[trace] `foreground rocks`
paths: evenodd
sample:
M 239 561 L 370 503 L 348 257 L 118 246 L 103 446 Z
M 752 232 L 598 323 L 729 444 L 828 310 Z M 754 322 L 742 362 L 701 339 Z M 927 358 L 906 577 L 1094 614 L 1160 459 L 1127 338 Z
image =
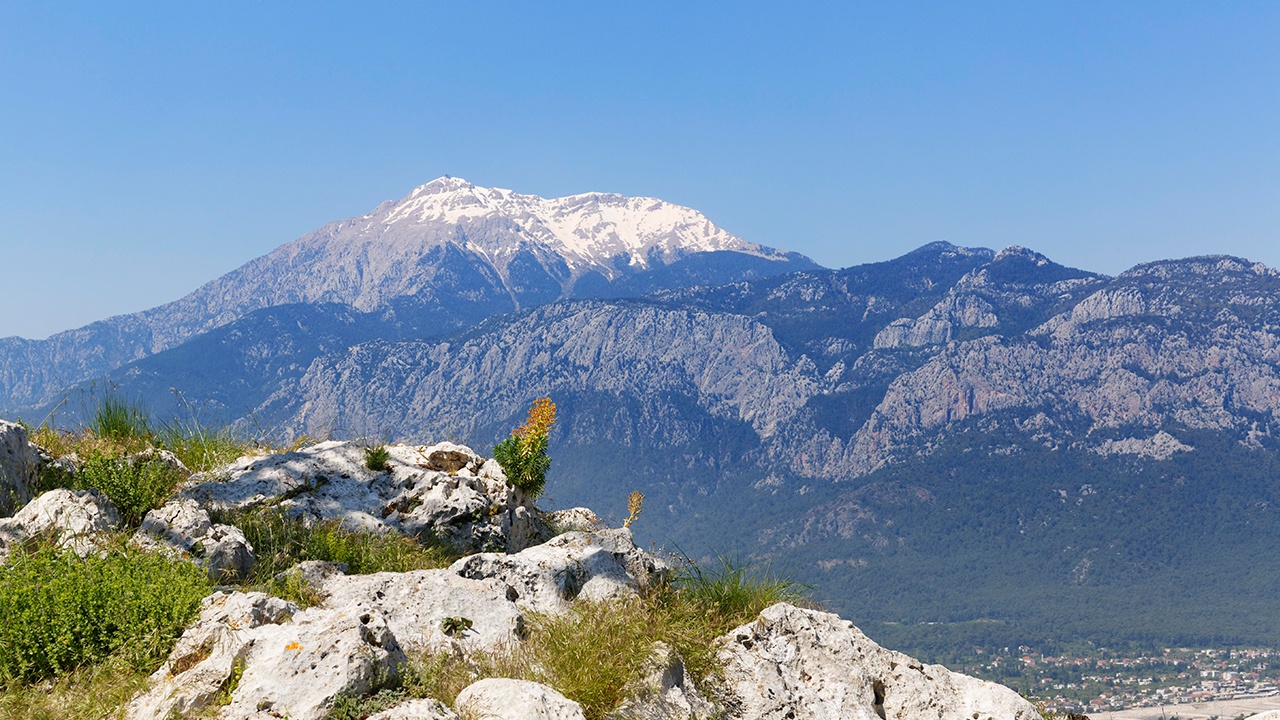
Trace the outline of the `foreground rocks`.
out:
M 210 510 L 273 507 L 309 522 L 333 520 L 381 534 L 395 532 L 449 540 L 470 552 L 447 568 L 350 576 L 339 564 L 309 560 L 288 571 L 312 589 L 319 603 L 307 608 L 263 593 L 221 588 L 204 600 L 199 616 L 184 632 L 149 686 L 126 709 L 131 720 L 194 716 L 239 720 L 324 720 L 340 696 L 366 696 L 393 680 L 411 658 L 436 653 L 463 659 L 509 651 L 525 639 L 529 613 L 555 614 L 567 611 L 578 598 L 599 601 L 633 597 L 670 576 L 670 566 L 636 546 L 629 530 L 604 528 L 590 511 L 576 508 L 547 518 L 505 480 L 501 468 L 460 445 L 390 446 L 387 470 L 365 468 L 362 445 L 331 442 L 269 457 L 244 458 L 217 474 L 194 477 L 171 501 L 147 514 L 130 542 L 203 565 L 215 581 L 228 582 L 250 576 L 255 552 L 238 528 L 211 522 Z M 851 624 L 831 614 L 780 603 L 716 641 L 725 676 L 700 689 L 685 672 L 683 658 L 669 646 L 658 642 L 623 703 L 608 715 L 609 720 L 700 720 L 715 717 L 767 720 L 793 718 L 1028 720 L 1038 717 L 1031 705 L 1007 688 L 920 663 L 874 644 Z M 450 707 L 434 698 L 409 700 L 371 716 L 380 720 L 487 718 L 504 719 L 584 720 L 584 708 L 555 689 L 521 679 L 476 677 Z M 85 554 L 121 527 L 117 510 L 96 492 L 57 490 L 40 496 L 0 523 L 0 550 L 41 534 L 65 546 Z
M 925 665 L 905 655 L 882 648 L 847 621 L 834 614 L 798 608 L 788 604 L 777 604 L 763 611 L 756 622 L 739 627 L 720 640 L 720 657 L 726 664 L 725 684 L 732 716 L 749 720 L 808 718 L 815 720 L 884 720 L 888 718 L 928 718 L 940 720 L 1039 719 L 1031 703 L 1004 686 L 952 672 L 939 665 Z

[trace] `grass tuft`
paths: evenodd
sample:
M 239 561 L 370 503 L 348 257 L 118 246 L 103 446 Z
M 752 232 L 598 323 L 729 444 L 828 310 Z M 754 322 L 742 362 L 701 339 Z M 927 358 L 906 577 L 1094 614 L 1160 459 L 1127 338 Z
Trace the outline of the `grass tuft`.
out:
M 141 440 L 149 442 L 155 435 L 150 426 L 148 415 L 137 405 L 129 402 L 109 392 L 101 398 L 89 428 L 99 437 L 119 441 Z
M 293 601 L 304 607 L 318 603 L 320 599 L 297 575 L 286 572 L 300 562 L 310 560 L 345 563 L 350 574 L 366 574 L 385 571 L 402 572 L 446 567 L 460 556 L 442 544 L 427 543 L 396 533 L 378 534 L 347 529 L 337 520 L 309 524 L 278 509 L 265 509 L 246 512 L 215 512 L 210 514 L 214 522 L 238 526 L 244 533 L 258 559 L 248 584 Z M 283 579 L 276 579 L 283 572 Z
M 255 444 L 238 437 L 229 427 L 214 428 L 203 425 L 193 419 L 189 421 L 173 421 L 164 425 L 157 437 L 158 443 L 170 451 L 193 472 L 206 472 L 224 466 L 255 449 Z

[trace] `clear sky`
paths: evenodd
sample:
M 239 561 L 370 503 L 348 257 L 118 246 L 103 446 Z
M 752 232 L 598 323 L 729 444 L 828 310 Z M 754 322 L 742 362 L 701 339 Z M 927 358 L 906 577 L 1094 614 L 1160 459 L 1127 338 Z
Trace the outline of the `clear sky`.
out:
M 934 240 L 993 247 L 1022 244 L 1071 265 L 1113 274 L 1145 260 L 1225 251 L 1280 266 L 1280 2 L 745 3 L 243 2 L 6 2 L 0 3 L 0 280 L 5 300 L 0 334 L 39 337 L 104 317 L 161 304 L 330 220 L 354 216 L 442 174 L 551 197 L 594 190 L 656 196 L 693 207 L 748 240 L 804 253 L 832 268 L 888 258 Z

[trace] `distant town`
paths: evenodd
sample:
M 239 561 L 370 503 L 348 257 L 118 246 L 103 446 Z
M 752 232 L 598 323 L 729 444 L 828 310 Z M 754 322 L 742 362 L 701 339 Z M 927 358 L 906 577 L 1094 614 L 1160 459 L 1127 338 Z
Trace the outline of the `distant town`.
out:
M 1084 652 L 1049 655 L 1024 646 L 994 650 L 975 648 L 964 664 L 953 669 L 1006 684 L 1044 704 L 1048 710 L 1067 713 L 1091 713 L 1199 702 L 1265 697 L 1280 694 L 1280 650 L 1257 648 L 1217 649 L 1167 648 L 1156 651 L 1118 651 L 1100 648 Z

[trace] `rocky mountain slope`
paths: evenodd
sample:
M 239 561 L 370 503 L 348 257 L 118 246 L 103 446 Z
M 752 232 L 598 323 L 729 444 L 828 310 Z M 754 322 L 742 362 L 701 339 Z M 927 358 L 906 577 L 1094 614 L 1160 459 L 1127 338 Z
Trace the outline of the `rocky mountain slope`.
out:
M 768 553 L 822 590 L 831 603 L 865 621 L 995 620 L 1050 637 L 1065 618 L 1087 635 L 1242 640 L 1269 639 L 1265 594 L 1242 593 L 1240 613 L 1215 616 L 1196 593 L 1230 570 L 1280 577 L 1261 542 L 1280 497 L 1269 474 L 1276 456 L 1276 272 L 1232 257 L 1148 263 L 1113 279 L 1060 266 L 1027 249 L 991 251 L 935 244 L 888 263 L 661 292 L 641 298 L 563 301 L 488 320 L 446 339 L 335 341 L 306 355 L 282 354 L 288 373 L 245 372 L 274 348 L 220 340 L 228 379 L 243 381 L 253 422 L 295 433 L 403 436 L 435 433 L 484 446 L 500 438 L 532 396 L 554 396 L 564 412 L 550 493 L 560 501 L 612 508 L 636 488 L 665 508 L 643 532 L 695 552 Z M 187 357 L 163 352 L 114 376 L 146 399 L 166 396 L 179 368 L 200 367 Z M 1125 597 L 1145 592 L 1170 599 L 1166 617 L 1139 617 Z M 1171 516 L 1218 530 L 1194 539 Z M 938 576 L 941 588 L 918 593 L 921 574 Z M 1028 565 L 1011 589 L 1006 564 Z M 873 577 L 885 593 L 864 590 Z M 991 624 L 963 626 L 982 635 Z
M 440 178 L 417 188 L 401 200 L 385 202 L 366 215 L 329 224 L 204 285 L 180 300 L 140 313 L 112 318 L 39 341 L 0 338 L 0 396 L 6 409 L 42 404 L 69 386 L 182 343 L 263 309 L 300 304 L 335 304 L 356 315 L 370 315 L 376 328 L 368 337 L 380 337 L 391 327 L 398 337 L 430 336 L 464 327 L 488 316 L 569 297 L 622 296 L 697 283 L 716 283 L 816 266 L 804 257 L 749 243 L 723 230 L 696 211 L 654 199 L 595 193 L 552 199 L 475 186 L 457 178 Z
M 585 508 L 548 517 L 510 484 L 498 464 L 457 445 L 390 446 L 385 469 L 368 469 L 363 446 L 347 442 L 326 442 L 285 454 L 247 457 L 211 473 L 191 477 L 168 502 L 148 514 L 129 542 L 184 563 L 194 563 L 225 584 L 212 589 L 163 662 L 124 710 L 128 718 L 216 717 L 228 720 L 327 720 L 352 703 L 387 697 L 390 707 L 359 715 L 382 719 L 485 717 L 501 719 L 665 718 L 909 718 L 1031 720 L 1040 717 L 1030 703 L 1008 688 L 949 671 L 882 648 L 837 615 L 780 602 L 765 608 L 757 617 L 710 642 L 720 669 L 695 683 L 679 654 L 660 641 L 624 688 L 617 706 L 603 708 L 596 697 L 569 698 L 556 687 L 493 669 L 485 658 L 515 657 L 539 634 L 538 620 L 605 603 L 619 613 L 634 612 L 641 597 L 673 578 L 669 563 L 636 547 L 629 530 L 604 528 Z M 260 560 L 238 527 L 212 522 L 210 515 L 252 507 L 316 523 L 331 519 L 368 531 L 446 537 L 467 553 L 446 568 L 356 575 L 334 562 L 306 561 L 289 570 L 314 593 L 310 608 L 274 595 L 235 586 Z M 8 551 L 38 536 L 88 558 L 98 553 L 121 528 L 120 513 L 98 490 L 58 490 L 43 493 L 8 518 L 0 519 L 0 549 Z M 16 425 L 0 422 L 0 443 L 15 452 L 0 458 L 0 486 L 31 497 L 30 465 L 50 461 Z M 405 692 L 396 679 L 421 658 L 450 658 L 468 673 L 455 697 Z

